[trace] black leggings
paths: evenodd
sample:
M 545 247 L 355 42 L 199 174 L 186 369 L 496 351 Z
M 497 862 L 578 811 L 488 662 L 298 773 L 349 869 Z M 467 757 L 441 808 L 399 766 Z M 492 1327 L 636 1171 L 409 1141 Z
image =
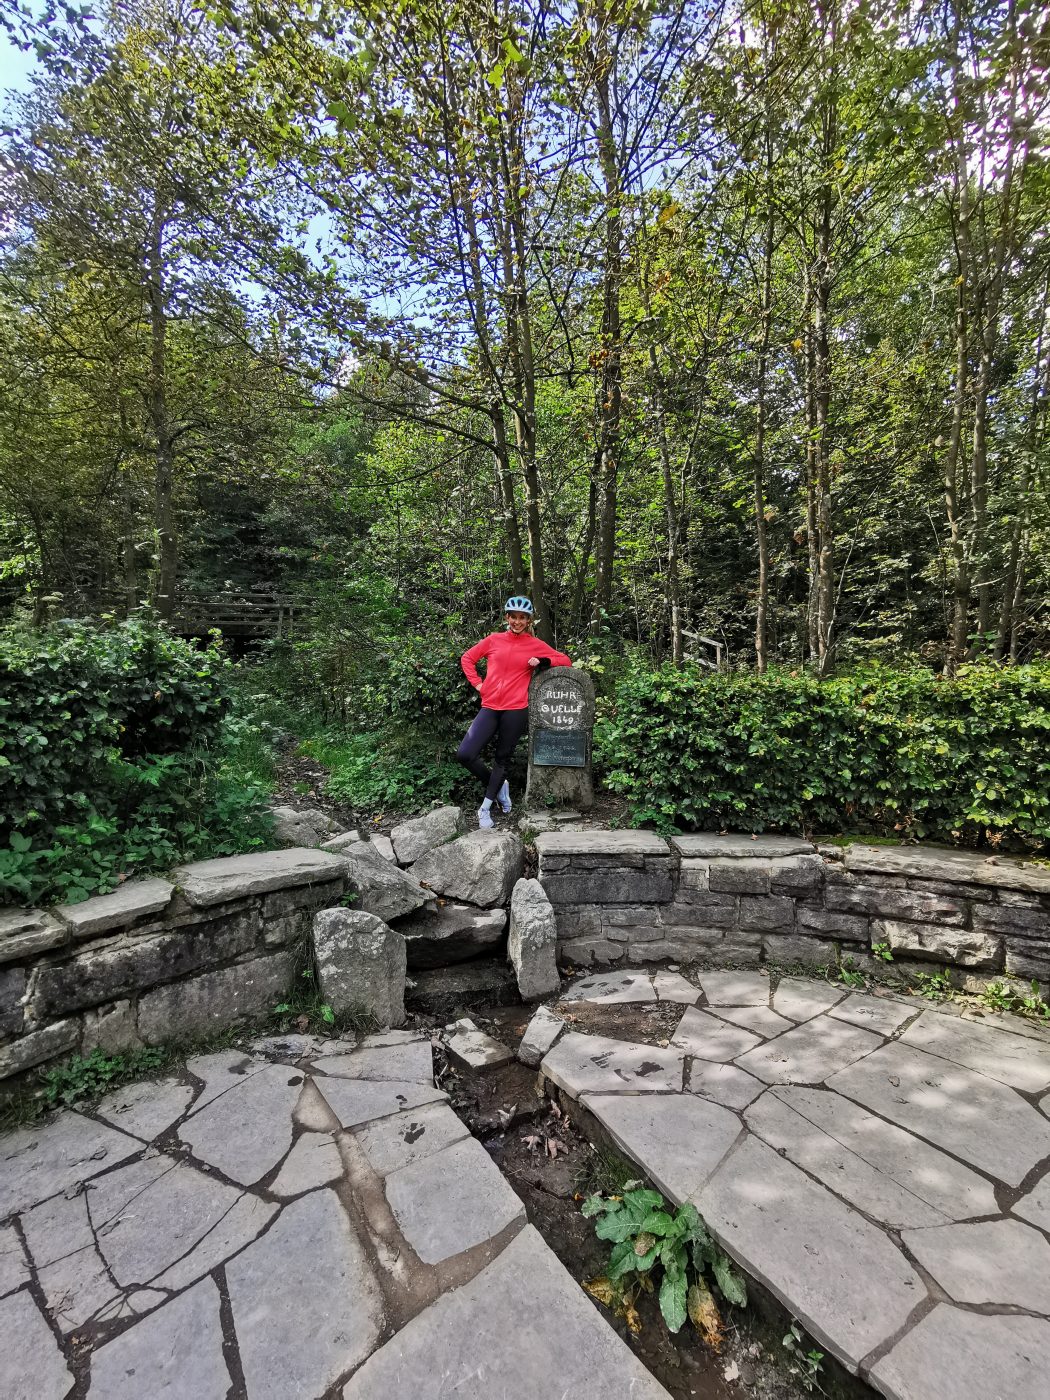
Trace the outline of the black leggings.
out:
M 494 800 L 505 779 L 505 772 L 518 742 L 528 727 L 528 708 L 509 710 L 495 710 L 482 707 L 479 711 L 457 751 L 457 759 L 473 774 L 486 784 L 485 797 Z M 495 761 L 491 770 L 479 759 L 480 751 L 496 735 Z

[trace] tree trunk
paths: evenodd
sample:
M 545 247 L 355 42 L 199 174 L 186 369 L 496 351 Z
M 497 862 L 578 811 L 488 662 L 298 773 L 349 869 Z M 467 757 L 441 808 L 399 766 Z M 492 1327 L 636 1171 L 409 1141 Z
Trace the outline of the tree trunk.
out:
M 611 611 L 614 572 L 622 392 L 620 290 L 622 250 L 622 182 L 616 144 L 610 86 L 611 59 L 606 36 L 607 17 L 599 13 L 600 29 L 593 60 L 594 92 L 597 110 L 597 151 L 604 192 L 605 211 L 600 348 L 600 370 L 597 384 L 595 470 L 598 485 L 597 576 L 591 631 L 596 634 Z
M 502 526 L 513 590 L 517 592 L 525 587 L 525 571 L 520 531 L 518 523 L 513 474 L 503 415 L 502 406 L 496 403 L 491 410 L 493 448 L 501 507 Z
M 971 275 L 970 206 L 965 120 L 961 113 L 958 95 L 961 83 L 962 58 L 960 52 L 961 18 L 955 10 L 953 79 L 956 95 L 952 139 L 954 147 L 956 192 L 958 199 L 958 213 L 955 219 L 956 276 L 957 295 L 955 321 L 955 378 L 951 429 L 945 462 L 944 487 L 950 551 L 954 567 L 952 616 L 945 668 L 946 674 L 953 675 L 967 652 L 971 587 L 959 486 L 959 466 L 969 384 L 969 338 L 968 299 Z
M 166 358 L 167 324 L 163 253 L 165 216 L 158 196 L 151 221 L 147 257 L 147 288 L 150 324 L 151 364 L 149 395 L 149 413 L 155 441 L 154 456 L 154 529 L 156 541 L 155 569 L 152 581 L 151 601 L 161 619 L 170 620 L 174 610 L 178 563 L 178 544 L 175 532 L 173 502 L 175 455 L 167 402 L 166 383 Z

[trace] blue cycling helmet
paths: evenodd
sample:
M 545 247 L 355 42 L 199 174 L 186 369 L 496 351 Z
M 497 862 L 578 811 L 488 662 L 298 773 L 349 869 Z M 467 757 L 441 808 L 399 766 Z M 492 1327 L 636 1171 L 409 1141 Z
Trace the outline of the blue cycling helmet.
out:
M 513 596 L 507 600 L 504 609 L 505 613 L 516 612 L 520 612 L 530 616 L 533 614 L 533 604 L 527 597 L 521 596 Z

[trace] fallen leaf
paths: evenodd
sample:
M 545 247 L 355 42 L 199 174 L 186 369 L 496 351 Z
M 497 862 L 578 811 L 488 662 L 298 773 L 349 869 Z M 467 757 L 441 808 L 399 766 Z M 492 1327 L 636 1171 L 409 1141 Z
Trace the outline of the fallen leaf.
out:
M 621 1291 L 617 1284 L 603 1275 L 583 1283 L 585 1290 L 598 1301 L 609 1307 L 613 1307 L 619 1302 Z
M 542 1140 L 538 1135 L 530 1134 L 522 1137 L 523 1144 L 531 1150 L 534 1150 L 540 1146 Z
M 705 1281 L 701 1278 L 689 1288 L 687 1296 L 687 1309 L 688 1315 L 694 1326 L 711 1348 L 716 1352 L 720 1351 L 722 1343 L 722 1320 L 714 1299 Z

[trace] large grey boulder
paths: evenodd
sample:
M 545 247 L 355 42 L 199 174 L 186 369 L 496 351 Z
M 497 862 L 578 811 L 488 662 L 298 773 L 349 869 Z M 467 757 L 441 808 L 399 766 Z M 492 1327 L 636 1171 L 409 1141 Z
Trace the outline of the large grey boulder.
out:
M 341 833 L 343 828 L 320 809 L 298 809 L 285 805 L 271 807 L 276 839 L 284 845 L 297 847 L 318 848 L 330 838 Z
M 508 946 L 508 956 L 515 970 L 520 993 L 524 1001 L 537 1000 L 560 990 L 560 979 L 556 964 L 557 926 L 553 908 L 539 880 L 519 879 L 512 892 Z
M 398 923 L 398 931 L 404 936 L 407 945 L 408 967 L 413 968 L 442 967 L 494 952 L 505 932 L 507 917 L 503 908 L 484 909 L 458 903 L 434 901 Z
M 354 907 L 386 921 L 390 921 L 407 915 L 422 907 L 432 896 L 420 886 L 417 880 L 388 861 L 374 849 L 372 843 L 362 842 L 350 846 L 340 853 L 340 859 L 345 861 L 350 885 L 357 897 Z
M 432 850 L 456 838 L 463 828 L 463 814 L 461 808 L 454 806 L 443 806 L 394 827 L 391 833 L 391 839 L 396 859 L 400 865 L 410 865 Z
M 357 910 L 337 908 L 321 911 L 314 916 L 313 935 L 320 990 L 326 1002 L 336 1012 L 355 1010 L 371 1013 L 380 1027 L 397 1027 L 405 1020 L 404 996 L 406 969 L 406 949 L 403 937 L 374 915 Z
M 512 833 L 480 830 L 470 833 L 429 852 L 412 866 L 412 875 L 436 894 L 484 907 L 506 904 L 515 883 L 523 875 L 524 849 L 521 839 Z

